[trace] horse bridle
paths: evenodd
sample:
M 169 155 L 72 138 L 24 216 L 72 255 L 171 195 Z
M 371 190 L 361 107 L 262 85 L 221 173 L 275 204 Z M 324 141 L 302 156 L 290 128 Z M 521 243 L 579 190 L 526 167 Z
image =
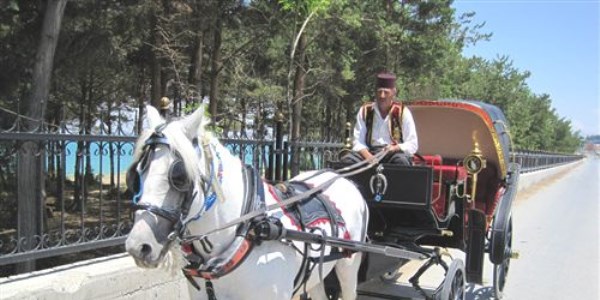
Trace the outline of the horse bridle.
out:
M 169 186 L 176 191 L 184 194 L 183 200 L 177 209 L 170 209 L 149 204 L 139 202 L 143 189 L 141 177 L 148 168 L 152 160 L 155 148 L 159 145 L 165 145 L 170 148 L 171 146 L 168 140 L 162 131 L 167 124 L 163 124 L 156 127 L 155 130 L 145 142 L 142 153 L 139 160 L 135 161 L 128 170 L 126 176 L 126 183 L 129 190 L 134 194 L 133 199 L 134 208 L 137 210 L 144 210 L 161 217 L 169 221 L 173 224 L 173 231 L 169 238 L 171 239 L 184 233 L 186 226 L 189 221 L 188 215 L 191 205 L 197 194 L 194 190 L 194 185 L 191 179 L 187 176 L 184 163 L 176 152 L 177 158 L 169 167 L 168 176 Z M 213 173 L 213 168 L 211 163 L 207 161 L 207 169 L 210 169 L 208 178 L 201 173 L 199 186 L 202 188 L 205 202 L 202 210 L 195 216 L 190 219 L 197 219 L 214 204 L 215 199 L 215 195 L 209 195 Z M 193 145 L 200 155 L 202 151 L 198 145 L 198 140 L 194 138 Z

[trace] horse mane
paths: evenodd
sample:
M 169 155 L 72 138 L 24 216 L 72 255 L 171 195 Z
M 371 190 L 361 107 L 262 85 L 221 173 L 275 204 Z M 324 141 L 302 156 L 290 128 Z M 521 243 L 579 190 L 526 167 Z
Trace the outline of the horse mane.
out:
M 167 125 L 162 131 L 162 132 L 169 142 L 169 149 L 172 154 L 176 153 L 183 162 L 185 167 L 186 174 L 194 183 L 200 176 L 200 165 L 201 161 L 197 154 L 196 149 L 184 132 L 185 128 L 180 121 L 174 121 L 167 124 Z M 134 151 L 134 161 L 138 161 L 141 157 L 144 149 L 145 141 L 154 133 L 154 129 L 146 129 L 140 136 L 136 142 L 136 145 Z M 202 137 L 211 139 L 212 135 L 208 131 L 204 130 L 204 125 L 202 125 L 198 132 L 198 137 L 199 143 L 201 143 Z

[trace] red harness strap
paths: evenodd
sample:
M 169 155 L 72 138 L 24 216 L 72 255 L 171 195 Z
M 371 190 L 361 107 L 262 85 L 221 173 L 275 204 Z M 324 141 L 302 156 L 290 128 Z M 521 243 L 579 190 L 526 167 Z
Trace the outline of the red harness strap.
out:
M 245 238 L 238 246 L 230 257 L 226 261 L 218 263 L 217 265 L 212 267 L 207 270 L 202 270 L 188 266 L 184 267 L 183 271 L 185 275 L 195 277 L 200 277 L 209 280 L 216 279 L 223 276 L 227 275 L 240 265 L 245 259 L 251 251 L 253 244 L 252 242 Z M 186 253 L 189 251 L 193 251 L 191 245 L 187 244 L 188 247 L 182 246 L 182 250 Z

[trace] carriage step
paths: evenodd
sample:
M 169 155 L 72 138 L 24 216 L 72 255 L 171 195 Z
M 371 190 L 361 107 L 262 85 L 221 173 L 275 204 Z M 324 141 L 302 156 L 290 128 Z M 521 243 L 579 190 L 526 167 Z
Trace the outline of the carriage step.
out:
M 512 252 L 511 250 L 510 258 L 513 259 L 519 259 L 520 257 L 520 252 L 517 250 L 513 250 Z

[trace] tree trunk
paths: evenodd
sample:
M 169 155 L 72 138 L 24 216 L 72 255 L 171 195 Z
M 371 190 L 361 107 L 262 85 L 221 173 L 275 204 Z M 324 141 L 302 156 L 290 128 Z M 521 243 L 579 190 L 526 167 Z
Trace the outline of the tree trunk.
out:
M 240 132 L 240 136 L 245 137 L 247 136 L 247 130 L 246 126 L 247 122 L 247 100 L 244 96 L 240 99 L 241 105 L 241 112 L 242 116 L 241 117 Z M 253 123 L 252 133 L 253 135 L 252 139 L 257 139 L 256 134 L 256 123 Z M 234 116 L 231 117 L 234 118 Z
M 93 102 L 94 97 L 93 80 L 93 70 L 90 70 L 88 78 L 87 97 L 87 103 L 88 103 L 86 112 L 85 133 L 86 135 L 90 135 L 94 119 L 93 114 L 93 108 L 95 105 Z M 85 141 L 85 150 L 84 154 L 85 159 L 84 192 L 84 201 L 87 200 L 89 184 L 93 179 L 93 173 L 91 163 L 91 145 L 90 141 Z
M 162 86 L 162 62 L 160 50 L 163 44 L 163 40 L 160 32 L 161 30 L 158 19 L 160 18 L 157 16 L 158 12 L 157 12 L 152 16 L 153 32 L 153 37 L 152 39 L 153 49 L 151 53 L 151 105 L 159 109 L 160 105 L 160 99 L 163 95 L 162 94 L 163 89 Z
M 108 172 L 109 172 L 110 185 L 111 189 L 115 188 L 115 172 L 114 174 L 115 165 L 113 149 L 113 145 L 112 142 L 105 143 L 107 144 L 102 143 L 100 149 L 101 154 L 104 146 L 104 145 L 108 145 L 109 163 L 109 168 Z M 106 132 L 109 136 L 112 135 L 112 123 L 111 114 L 115 104 L 112 100 L 108 102 L 107 112 L 106 119 L 106 124 L 107 130 Z M 100 179 L 102 184 L 103 180 L 102 176 Z M 117 107 L 121 107 L 118 104 Z M 107 172 L 105 169 L 103 172 Z M 104 174 L 99 174 L 102 175 Z
M 222 34 L 222 18 L 216 18 L 216 21 L 214 33 L 214 42 L 212 54 L 211 59 L 211 67 L 210 98 L 209 110 L 213 124 L 216 124 L 217 108 L 219 93 L 218 89 L 219 85 L 219 75 L 221 68 L 221 56 Z
M 30 119 L 23 122 L 25 131 L 30 131 L 41 127 L 47 103 L 49 92 L 55 52 L 60 31 L 60 27 L 67 0 L 48 0 L 47 4 L 32 76 L 32 91 L 25 104 L 25 113 Z M 41 234 L 43 218 L 42 214 L 44 203 L 41 189 L 36 187 L 43 188 L 44 174 L 40 172 L 42 156 L 38 156 L 40 143 L 25 142 L 22 146 L 18 162 L 18 193 L 19 197 L 18 214 L 18 236 L 29 241 L 24 247 L 25 251 L 34 246 L 34 236 Z M 16 265 L 18 273 L 35 270 L 35 260 Z
M 143 125 L 144 102 L 146 95 L 145 71 L 145 69 L 142 65 L 139 76 L 138 97 L 138 113 L 136 123 L 136 129 L 135 131 L 138 136 L 142 131 Z
M 297 54 L 295 75 L 294 82 L 294 94 L 292 106 L 292 126 L 291 141 L 296 142 L 300 140 L 301 136 L 301 131 L 300 131 L 302 116 L 302 99 L 304 95 L 304 81 L 306 73 L 305 62 L 305 55 L 307 44 L 307 39 L 305 34 L 303 33 L 299 40 Z M 294 149 L 292 161 L 292 175 L 295 175 L 299 173 L 299 156 L 297 152 L 298 149 Z
M 204 34 L 203 30 L 198 30 L 195 36 L 196 40 L 194 46 L 191 57 L 192 57 L 188 79 L 188 83 L 192 90 L 192 99 L 196 99 L 199 103 L 202 99 L 202 84 L 201 80 L 202 74 L 203 54 L 204 42 Z
M 322 124 L 323 125 L 322 130 L 322 138 L 326 139 L 327 141 L 331 141 L 332 137 L 332 133 L 331 131 L 332 129 L 336 130 L 336 126 L 334 126 L 335 122 L 335 119 L 332 113 L 332 107 L 336 107 L 338 106 L 333 103 L 338 104 L 338 100 L 337 99 L 333 100 L 333 98 L 331 101 L 327 101 L 325 102 L 324 121 Z
M 77 146 L 76 151 L 74 171 L 74 190 L 73 201 L 68 208 L 71 211 L 79 211 L 81 207 L 80 202 L 81 204 L 84 173 L 84 151 L 85 153 L 84 146 L 85 148 L 84 141 L 77 141 Z M 79 113 L 79 135 L 85 135 L 85 124 L 86 120 L 85 115 L 85 100 L 84 95 L 80 102 Z M 82 94 L 84 94 L 85 87 L 82 87 Z

